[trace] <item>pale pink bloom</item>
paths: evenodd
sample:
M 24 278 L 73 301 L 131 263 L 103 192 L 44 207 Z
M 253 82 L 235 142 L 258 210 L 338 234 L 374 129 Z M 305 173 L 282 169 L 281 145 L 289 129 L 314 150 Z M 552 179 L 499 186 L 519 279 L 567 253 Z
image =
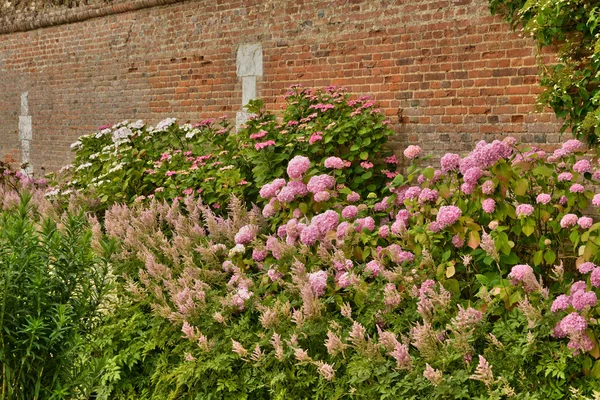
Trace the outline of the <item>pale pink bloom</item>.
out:
M 427 363 L 424 371 L 423 376 L 430 381 L 433 386 L 437 386 L 443 382 L 444 380 L 442 372 L 438 370 L 434 369 Z
M 287 168 L 287 172 L 289 177 L 293 179 L 297 179 L 302 178 L 303 174 L 309 169 L 310 165 L 310 161 L 308 157 L 300 156 L 296 156 L 291 160 L 289 162 Z
M 585 191 L 585 187 L 583 185 L 576 183 L 569 188 L 569 191 L 572 193 L 581 193 Z
M 597 207 L 600 207 L 600 194 L 595 194 L 592 200 L 592 204 Z
M 250 242 L 255 239 L 257 234 L 259 230 L 259 227 L 255 225 L 250 224 L 242 227 L 235 236 L 235 244 L 246 244 Z
M 551 201 L 551 197 L 549 194 L 541 193 L 536 198 L 536 203 L 539 204 L 547 204 Z
M 342 217 L 346 219 L 353 219 L 357 217 L 358 213 L 358 209 L 356 206 L 350 205 L 345 207 L 342 211 Z
M 338 157 L 329 157 L 325 160 L 324 165 L 326 168 L 339 169 L 343 169 L 345 166 L 345 161 Z
M 369 273 L 372 277 L 374 277 L 378 276 L 383 267 L 380 262 L 376 260 L 373 260 L 368 263 L 367 264 L 365 268 L 365 272 Z
M 486 199 L 482 202 L 482 208 L 486 213 L 490 214 L 494 212 L 496 204 L 494 200 L 490 198 Z
M 523 216 L 527 216 L 531 215 L 534 211 L 534 207 L 532 205 L 528 204 L 519 204 L 516 208 L 516 213 L 517 217 Z
M 351 203 L 352 203 L 356 202 L 360 200 L 360 195 L 358 194 L 359 193 L 353 192 L 347 195 L 347 201 Z
M 577 215 L 573 214 L 565 214 L 567 215 L 563 216 L 560 222 L 560 226 L 563 228 L 568 228 L 572 227 L 576 225 L 578 221 L 578 219 Z
M 583 216 L 578 219 L 577 224 L 583 229 L 589 229 L 593 224 L 593 220 L 592 218 Z
M 362 167 L 367 170 L 373 168 L 373 163 L 366 161 L 364 161 L 360 163 L 361 167 Z
M 316 193 L 315 193 L 313 197 L 313 200 L 318 203 L 327 201 L 331 198 L 331 194 L 327 191 L 320 191 Z
M 319 297 L 323 295 L 327 286 L 327 275 L 326 271 L 318 271 L 313 273 L 308 274 L 308 280 L 311 286 L 312 290 L 317 297 Z
M 589 160 L 584 159 L 577 162 L 573 165 L 573 169 L 574 171 L 582 174 L 584 173 L 588 173 L 593 169 Z
M 404 156 L 409 159 L 413 159 L 417 157 L 422 153 L 422 149 L 418 146 L 414 145 L 409 145 L 404 151 Z

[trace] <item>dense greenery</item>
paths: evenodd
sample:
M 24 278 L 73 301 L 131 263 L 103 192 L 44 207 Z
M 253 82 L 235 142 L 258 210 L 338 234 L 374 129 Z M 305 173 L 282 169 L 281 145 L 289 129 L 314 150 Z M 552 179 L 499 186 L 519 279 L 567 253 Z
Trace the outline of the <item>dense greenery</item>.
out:
M 575 137 L 597 144 L 600 137 L 600 8 L 597 1 L 593 0 L 490 0 L 491 12 L 501 14 L 515 28 L 521 27 L 535 39 L 540 49 L 550 48 L 552 53 L 556 52 L 556 60 L 540 65 L 541 83 L 545 90 L 539 99 L 542 105 L 551 107 L 558 117 L 566 121 L 562 129 L 570 128 Z

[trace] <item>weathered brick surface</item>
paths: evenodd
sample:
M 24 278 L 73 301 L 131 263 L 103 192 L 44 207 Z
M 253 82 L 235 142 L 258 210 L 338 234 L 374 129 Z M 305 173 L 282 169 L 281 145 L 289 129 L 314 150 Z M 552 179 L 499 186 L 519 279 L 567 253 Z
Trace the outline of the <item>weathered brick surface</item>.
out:
M 142 118 L 152 123 L 171 115 L 184 121 L 226 115 L 233 119 L 241 107 L 241 81 L 236 75 L 236 50 L 241 43 L 262 42 L 265 74 L 257 80 L 258 94 L 274 109 L 282 108 L 281 98 L 290 84 L 299 83 L 312 87 L 341 85 L 358 94 L 371 94 L 391 120 L 398 133 L 391 144 L 399 149 L 409 143 L 420 143 L 428 152 L 467 151 L 478 140 L 499 138 L 511 134 L 533 144 L 557 143 L 559 126 L 551 113 L 535 113 L 535 97 L 539 92 L 533 41 L 520 37 L 498 18 L 489 16 L 486 0 L 353 0 L 319 1 L 315 0 L 191 1 L 121 13 L 80 22 L 0 35 L 0 156 L 19 157 L 18 124 L 21 92 L 29 91 L 29 112 L 33 117 L 32 165 L 55 170 L 70 159 L 69 145 L 78 136 L 106 123 Z

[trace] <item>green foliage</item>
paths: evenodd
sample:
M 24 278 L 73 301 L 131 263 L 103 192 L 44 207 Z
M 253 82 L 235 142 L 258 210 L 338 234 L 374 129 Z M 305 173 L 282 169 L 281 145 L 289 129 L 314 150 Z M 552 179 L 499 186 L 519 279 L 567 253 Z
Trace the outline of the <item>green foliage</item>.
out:
M 541 83 L 545 90 L 539 99 L 541 105 L 551 107 L 558 117 L 565 120 L 563 130 L 570 128 L 573 135 L 582 140 L 586 139 L 591 143 L 597 143 L 600 134 L 600 8 L 595 0 L 568 1 L 546 0 L 490 0 L 490 7 L 493 13 L 501 14 L 515 29 L 520 26 L 535 39 L 540 49 L 547 47 L 557 50 L 557 59 L 540 66 Z
M 24 192 L 18 206 L 0 211 L 0 351 L 1 377 L 0 399 L 64 399 L 89 395 L 93 381 L 94 361 L 84 350 L 87 336 L 98 326 L 101 316 L 99 312 L 109 286 L 108 277 L 108 264 L 94 255 L 91 247 L 92 235 L 84 215 L 80 213 L 69 214 L 57 221 L 38 214 L 30 195 Z

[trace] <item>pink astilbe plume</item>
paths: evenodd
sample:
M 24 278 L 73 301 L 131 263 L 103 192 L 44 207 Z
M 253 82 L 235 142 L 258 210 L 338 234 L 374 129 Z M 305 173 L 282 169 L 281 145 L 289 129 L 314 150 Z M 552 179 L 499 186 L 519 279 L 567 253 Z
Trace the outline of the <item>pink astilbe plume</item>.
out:
M 439 385 L 444 381 L 443 374 L 441 371 L 434 369 L 427 363 L 424 371 L 423 376 L 430 381 L 433 386 L 437 386 Z
M 493 374 L 492 369 L 490 365 L 485 358 L 481 355 L 479 355 L 479 362 L 478 366 L 475 371 L 470 377 L 470 379 L 477 380 L 482 382 L 488 387 L 494 383 L 495 381 Z

